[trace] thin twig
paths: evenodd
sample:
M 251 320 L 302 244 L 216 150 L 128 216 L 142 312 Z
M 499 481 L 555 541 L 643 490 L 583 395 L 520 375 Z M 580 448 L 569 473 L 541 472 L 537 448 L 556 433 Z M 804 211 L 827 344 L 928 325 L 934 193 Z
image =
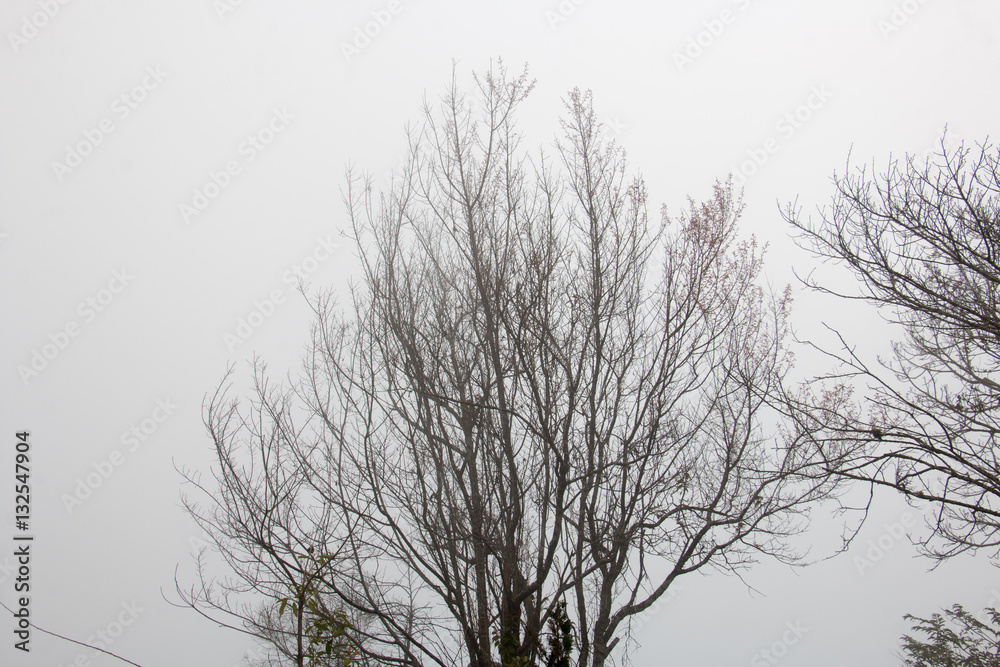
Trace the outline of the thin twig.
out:
M 128 659 L 106 650 L 74 639 L 69 638 L 54 632 L 44 629 L 29 621 L 28 622 L 29 626 L 41 632 L 90 649 L 104 653 L 136 667 L 141 667 L 143 666 Z M 12 614 L 14 614 L 13 610 L 6 606 L 4 603 L 0 602 L 1 606 Z

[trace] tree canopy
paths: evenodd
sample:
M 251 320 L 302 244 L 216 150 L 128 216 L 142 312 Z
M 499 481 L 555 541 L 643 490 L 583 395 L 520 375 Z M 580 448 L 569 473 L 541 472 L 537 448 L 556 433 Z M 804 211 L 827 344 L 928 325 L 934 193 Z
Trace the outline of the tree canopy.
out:
M 477 79 L 482 109 L 474 114 L 455 83 L 437 105 L 425 104 L 423 125 L 411 132 L 407 165 L 386 190 L 378 193 L 371 178 L 348 171 L 344 196 L 361 267 L 345 308 L 332 290 L 315 295 L 316 324 L 302 377 L 275 388 L 259 363 L 250 400 L 233 399 L 226 380 L 206 405 L 206 423 L 219 458 L 213 485 L 200 484 L 204 500 L 188 506 L 239 575 L 232 582 L 203 582 L 185 593 L 188 603 L 206 613 L 234 613 L 249 631 L 276 645 L 287 659 L 304 665 L 307 649 L 328 637 L 347 644 L 359 664 L 440 665 L 567 665 L 603 665 L 628 642 L 630 618 L 653 605 L 680 577 L 705 568 L 739 572 L 763 555 L 799 562 L 787 539 L 801 531 L 813 504 L 835 496 L 840 481 L 830 472 L 834 444 L 817 445 L 817 436 L 846 427 L 847 394 L 834 390 L 816 396 L 787 382 L 792 360 L 787 344 L 790 295 L 769 291 L 762 278 L 764 248 L 737 230 L 744 207 L 728 183 L 716 183 L 708 200 L 651 221 L 643 179 L 629 173 L 624 152 L 602 133 L 588 93 L 570 92 L 554 155 L 524 151 L 515 117 L 533 84 L 525 74 L 508 78 L 502 67 Z M 313 615 L 293 622 L 273 606 L 291 591 L 303 598 L 295 608 Z M 234 600 L 247 590 L 264 597 L 263 607 L 239 606 Z
M 831 353 L 839 362 L 838 377 L 852 376 L 868 384 L 868 421 L 856 420 L 840 436 L 867 439 L 873 446 L 855 449 L 857 456 L 839 468 L 840 475 L 897 490 L 913 501 L 930 501 L 936 509 L 931 534 L 921 542 L 926 552 L 939 560 L 970 550 L 988 549 L 996 558 L 1000 544 L 1000 252 L 1000 150 L 988 144 L 950 148 L 943 138 L 937 155 L 922 163 L 911 157 L 892 161 L 886 173 L 877 176 L 862 168 L 834 177 L 836 191 L 831 206 L 822 209 L 815 224 L 790 206 L 785 216 L 797 231 L 799 243 L 820 258 L 833 260 L 847 267 L 857 278 L 858 292 L 807 281 L 814 289 L 874 304 L 889 322 L 898 326 L 902 336 L 880 368 L 856 354 L 850 341 L 841 340 L 843 350 Z
M 922 640 L 906 634 L 902 637 L 904 664 L 908 667 L 1000 667 L 1000 612 L 994 609 L 984 610 L 983 619 L 977 618 L 956 603 L 949 609 L 945 609 L 943 615 L 936 613 L 928 620 L 909 615 L 904 616 L 907 620 L 914 621 L 913 632 L 923 635 L 927 638 Z

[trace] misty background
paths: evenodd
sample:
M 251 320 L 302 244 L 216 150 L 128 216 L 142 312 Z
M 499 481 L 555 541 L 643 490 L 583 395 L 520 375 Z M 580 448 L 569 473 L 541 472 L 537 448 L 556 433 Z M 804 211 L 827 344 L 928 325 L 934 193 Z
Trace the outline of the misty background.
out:
M 355 251 L 339 233 L 347 222 L 341 192 L 347 165 L 372 172 L 376 186 L 385 186 L 407 150 L 406 123 L 419 121 L 421 103 L 441 96 L 453 75 L 472 93 L 472 76 L 499 55 L 512 73 L 526 64 L 537 83 L 518 120 L 529 145 L 552 147 L 566 94 L 575 87 L 593 90 L 596 113 L 648 184 L 650 202 L 676 213 L 730 173 L 744 189 L 743 231 L 771 244 L 764 272 L 776 289 L 791 282 L 796 296 L 792 320 L 798 337 L 832 343 L 829 323 L 871 356 L 887 351 L 892 330 L 870 311 L 802 292 L 792 270 L 850 286 L 848 273 L 817 263 L 791 241 L 778 209 L 793 200 L 809 211 L 830 201 L 832 174 L 851 163 L 882 169 L 892 157 L 935 151 L 947 126 L 949 143 L 984 141 L 1000 117 L 1000 4 L 986 0 L 846 0 L 836 3 L 730 0 L 697 3 L 572 0 L 531 2 L 188 0 L 161 3 L 4 0 L 0 19 L 0 307 L 4 330 L 0 361 L 0 423 L 8 446 L 0 453 L 0 569 L 0 601 L 13 602 L 13 433 L 29 429 L 32 443 L 32 620 L 40 626 L 83 641 L 131 617 L 108 648 L 143 665 L 239 665 L 253 641 L 166 602 L 177 599 L 173 582 L 195 583 L 191 557 L 205 542 L 180 505 L 180 466 L 209 471 L 213 453 L 202 423 L 202 402 L 232 363 L 246 384 L 248 360 L 260 355 L 276 379 L 298 370 L 313 314 L 296 286 L 338 288 L 346 300 Z M 802 636 L 779 661 L 783 666 L 894 665 L 905 612 L 925 617 L 957 601 L 973 612 L 1000 604 L 1000 573 L 983 556 L 953 559 L 932 572 L 898 528 L 922 535 L 925 510 L 885 493 L 848 553 L 824 561 L 839 546 L 837 518 L 819 515 L 800 541 L 820 563 L 799 570 L 765 561 L 742 577 L 694 575 L 633 626 L 635 665 L 749 665 L 794 625 Z M 3 616 L 0 665 L 70 665 L 82 654 L 95 666 L 123 663 L 35 631 L 28 656 L 13 650 L 12 619 Z M 824 370 L 824 360 L 802 348 L 797 372 L 804 378 Z

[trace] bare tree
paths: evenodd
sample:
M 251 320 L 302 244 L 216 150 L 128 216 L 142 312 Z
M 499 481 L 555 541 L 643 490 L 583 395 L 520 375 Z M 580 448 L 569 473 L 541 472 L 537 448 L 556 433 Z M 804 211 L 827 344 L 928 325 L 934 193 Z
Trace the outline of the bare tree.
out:
M 1000 152 L 988 145 L 948 149 L 943 137 L 938 155 L 922 164 L 911 158 L 891 162 L 886 173 L 875 178 L 862 169 L 834 178 L 837 190 L 830 208 L 821 210 L 819 223 L 806 222 L 791 205 L 785 216 L 799 233 L 798 242 L 818 256 L 844 264 L 860 282 L 860 292 L 844 292 L 808 280 L 813 289 L 874 304 L 888 321 L 900 327 L 904 337 L 893 345 L 893 357 L 875 369 L 845 344 L 837 356 L 843 373 L 869 382 L 869 421 L 852 423 L 849 430 L 873 443 L 839 471 L 847 477 L 898 490 L 911 500 L 931 501 L 937 509 L 929 536 L 921 542 L 926 552 L 939 560 L 967 551 L 1000 546 L 1000 342 Z
M 648 608 L 682 576 L 705 567 L 737 572 L 763 554 L 798 561 L 786 538 L 802 529 L 810 504 L 833 496 L 837 482 L 829 473 L 833 443 L 815 444 L 847 406 L 846 394 L 827 392 L 822 413 L 801 411 L 815 398 L 789 389 L 785 377 L 792 363 L 785 343 L 790 300 L 761 286 L 763 248 L 736 235 L 742 206 L 728 184 L 717 184 L 709 200 L 657 225 L 648 219 L 645 184 L 628 173 L 624 153 L 603 137 L 588 95 L 571 92 L 554 160 L 541 153 L 531 160 L 521 147 L 514 114 L 533 86 L 524 74 L 508 80 L 502 67 L 478 80 L 485 110 L 474 118 L 455 83 L 437 108 L 425 104 L 424 125 L 412 135 L 408 165 L 387 193 L 377 194 L 370 179 L 348 172 L 345 196 L 362 269 L 345 319 L 330 292 L 315 298 L 317 320 L 304 380 L 295 388 L 310 417 L 310 429 L 287 430 L 279 448 L 314 494 L 330 565 L 316 575 L 317 586 L 351 618 L 350 636 L 363 664 L 505 666 L 565 663 L 571 648 L 579 665 L 605 665 L 627 632 L 630 617 Z M 237 434 L 211 429 L 224 466 Z M 271 423 L 273 407 L 251 406 L 254 422 Z M 548 622 L 554 629 L 547 656 L 543 637 Z M 219 502 L 245 502 L 223 491 Z M 285 518 L 282 532 L 297 525 Z
M 330 658 L 330 664 L 348 664 L 355 653 L 352 645 L 342 638 L 350 623 L 342 608 L 328 607 L 322 590 L 317 584 L 324 572 L 335 564 L 336 554 L 327 550 L 338 521 L 328 505 L 318 502 L 297 452 L 303 433 L 296 425 L 290 392 L 270 386 L 264 364 L 255 364 L 254 389 L 255 398 L 250 415 L 239 414 L 238 403 L 228 398 L 229 372 L 210 401 L 205 417 L 219 464 L 213 475 L 214 484 L 206 485 L 194 471 L 180 471 L 197 494 L 184 494 L 184 507 L 206 534 L 235 576 L 219 577 L 211 575 L 212 565 L 204 548 L 197 556 L 198 584 L 186 588 L 176 585 L 182 604 L 223 625 L 252 635 L 274 650 L 260 664 L 314 665 L 321 656 Z

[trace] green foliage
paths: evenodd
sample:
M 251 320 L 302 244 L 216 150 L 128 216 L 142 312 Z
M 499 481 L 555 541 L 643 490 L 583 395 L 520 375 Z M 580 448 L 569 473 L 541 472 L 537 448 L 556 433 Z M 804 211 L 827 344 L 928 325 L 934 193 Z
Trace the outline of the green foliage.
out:
M 331 659 L 343 667 L 348 667 L 357 664 L 357 652 L 346 633 L 352 627 L 345 612 L 341 610 L 330 612 L 323 607 L 315 583 L 315 577 L 310 577 L 307 581 L 293 586 L 293 595 L 277 600 L 279 617 L 289 610 L 293 618 L 298 618 L 300 601 L 303 605 L 303 626 L 300 630 L 304 639 L 308 640 L 304 653 L 310 667 L 317 667 L 328 664 Z M 329 561 L 330 556 L 310 557 L 321 567 Z
M 549 651 L 544 657 L 544 667 L 571 667 L 570 657 L 572 653 L 574 625 L 567 615 L 565 602 L 558 602 L 555 607 L 549 620 Z M 535 667 L 528 656 L 517 655 L 520 647 L 516 629 L 503 626 L 493 634 L 493 644 L 497 648 L 500 659 L 499 664 L 503 667 Z
M 956 604 L 950 609 L 945 609 L 945 616 L 934 613 L 930 620 L 907 615 L 903 618 L 914 622 L 913 630 L 927 636 L 927 641 L 923 642 L 905 634 L 902 639 L 905 658 L 904 664 L 908 667 L 1000 667 L 1000 613 L 995 609 L 987 609 L 986 614 L 993 627 L 981 621 L 963 609 L 961 605 Z
M 494 632 L 493 638 L 493 642 L 499 653 L 501 667 L 532 667 L 528 657 L 526 656 L 518 656 L 519 642 L 515 630 L 509 627 L 503 627 L 500 631 Z
M 551 633 L 549 639 L 550 649 L 544 666 L 548 667 L 570 667 L 570 657 L 573 646 L 573 635 L 574 625 L 567 615 L 565 602 L 558 602 L 549 621 Z

